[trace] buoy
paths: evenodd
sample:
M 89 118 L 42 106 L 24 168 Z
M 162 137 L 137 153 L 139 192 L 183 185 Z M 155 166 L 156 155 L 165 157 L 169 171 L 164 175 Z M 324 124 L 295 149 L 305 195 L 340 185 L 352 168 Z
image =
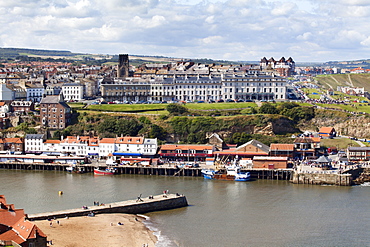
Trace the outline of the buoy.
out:
M 63 191 L 59 191 L 59 195 L 62 195 L 63 193 Z

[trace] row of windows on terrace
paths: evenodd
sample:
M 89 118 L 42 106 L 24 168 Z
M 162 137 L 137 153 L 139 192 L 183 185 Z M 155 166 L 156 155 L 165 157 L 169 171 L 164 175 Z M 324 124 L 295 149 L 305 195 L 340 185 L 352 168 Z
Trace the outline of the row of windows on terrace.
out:
M 52 112 L 57 112 L 58 109 L 56 108 L 52 108 L 48 110 Z M 42 112 L 47 112 L 47 108 L 42 108 Z M 60 109 L 61 114 L 63 111 L 63 109 Z

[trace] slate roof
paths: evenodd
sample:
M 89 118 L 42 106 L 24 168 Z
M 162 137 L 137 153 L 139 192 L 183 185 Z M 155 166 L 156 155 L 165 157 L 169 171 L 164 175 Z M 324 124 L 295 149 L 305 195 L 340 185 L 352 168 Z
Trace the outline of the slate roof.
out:
M 237 147 L 235 151 L 238 151 L 246 146 L 251 145 L 255 146 L 256 147 L 266 153 L 269 153 L 270 149 L 270 147 L 258 141 L 253 139 L 253 140 L 250 141 L 238 147 Z
M 26 139 L 43 139 L 44 135 L 45 134 L 26 134 L 25 140 Z

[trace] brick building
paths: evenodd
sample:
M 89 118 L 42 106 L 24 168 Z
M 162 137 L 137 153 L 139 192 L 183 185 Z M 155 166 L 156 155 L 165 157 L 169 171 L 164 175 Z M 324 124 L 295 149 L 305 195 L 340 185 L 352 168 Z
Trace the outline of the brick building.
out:
M 71 113 L 71 109 L 65 102 L 63 98 L 62 94 L 58 95 L 51 95 L 45 96 L 42 100 L 40 104 L 40 121 L 44 127 L 48 127 L 52 129 L 63 129 L 67 127 L 70 121 Z

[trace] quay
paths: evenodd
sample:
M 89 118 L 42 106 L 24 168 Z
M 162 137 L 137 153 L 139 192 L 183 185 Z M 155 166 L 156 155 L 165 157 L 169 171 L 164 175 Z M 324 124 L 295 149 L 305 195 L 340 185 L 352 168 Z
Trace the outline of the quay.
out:
M 27 219 L 32 220 L 42 220 L 49 219 L 70 217 L 85 216 L 91 216 L 97 214 L 117 213 L 138 214 L 148 213 L 149 212 L 166 210 L 188 206 L 187 200 L 184 195 L 172 194 L 162 194 L 164 195 L 159 195 L 142 198 L 138 199 L 119 202 L 115 202 L 98 206 L 88 206 L 76 209 L 71 209 L 59 211 L 42 213 L 35 214 L 31 214 L 27 215 Z
M 179 176 L 186 177 L 184 176 L 198 177 L 202 176 L 201 170 L 207 167 L 191 168 L 179 168 L 175 166 L 162 165 L 156 166 L 147 166 L 125 165 L 119 165 L 115 166 L 118 174 L 128 174 L 145 175 L 168 176 Z M 35 163 L 13 162 L 0 162 L 0 169 L 25 170 L 57 171 L 66 171 L 66 168 L 72 166 L 69 164 L 47 163 Z M 245 168 L 241 170 L 244 172 L 250 172 L 253 179 L 260 179 L 283 180 L 290 180 L 292 177 L 292 173 L 293 169 L 261 169 Z M 94 169 L 98 165 L 91 164 L 80 164 L 75 166 L 84 168 L 85 172 L 89 173 L 93 173 Z M 100 165 L 98 166 L 103 168 L 108 167 L 105 165 Z
M 297 166 L 296 170 L 292 168 L 284 169 L 269 169 L 247 168 L 242 168 L 241 172 L 249 172 L 253 180 L 259 179 L 276 180 L 286 180 L 296 184 L 315 184 L 320 185 L 325 184 L 343 186 L 351 186 L 356 179 L 362 174 L 363 170 L 360 166 L 353 166 L 343 170 L 316 170 L 309 166 Z M 118 174 L 147 175 L 162 176 L 201 177 L 202 175 L 201 170 L 209 167 L 207 166 L 187 168 L 179 168 L 172 165 L 140 166 L 134 165 L 120 165 L 115 166 Z M 58 171 L 67 171 L 67 167 L 71 166 L 70 164 L 62 163 L 40 163 L 10 162 L 0 162 L 0 169 L 25 170 Z M 103 168 L 107 167 L 106 165 L 97 163 L 98 164 L 79 164 L 74 166 L 83 168 L 86 173 L 93 173 L 95 167 L 99 166 Z

